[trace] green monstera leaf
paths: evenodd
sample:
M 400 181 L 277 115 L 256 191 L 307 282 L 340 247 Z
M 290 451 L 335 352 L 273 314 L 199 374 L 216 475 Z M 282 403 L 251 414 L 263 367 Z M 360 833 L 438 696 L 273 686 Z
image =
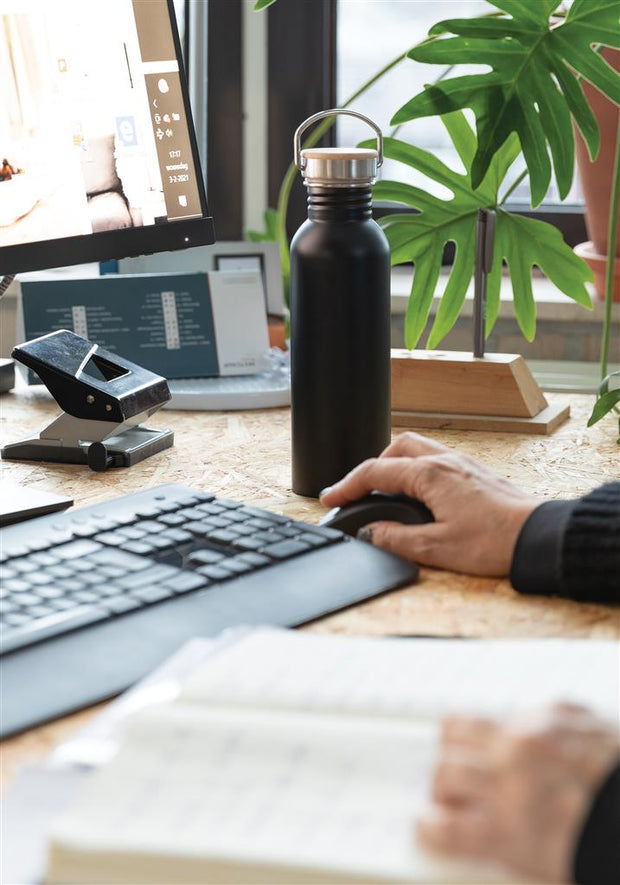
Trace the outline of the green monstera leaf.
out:
M 617 407 L 620 403 L 620 372 L 613 372 L 602 380 L 598 393 L 598 397 L 596 401 L 591 415 L 588 421 L 588 427 L 592 426 L 613 410 L 618 411 Z M 618 438 L 617 442 L 620 446 L 620 417 L 618 420 Z
M 593 279 L 590 269 L 566 244 L 557 228 L 547 223 L 513 214 L 501 208 L 498 193 L 509 169 L 519 152 L 518 139 L 512 134 L 492 159 L 486 176 L 477 189 L 472 188 L 469 169 L 477 150 L 476 137 L 461 111 L 441 118 L 467 172 L 456 172 L 427 151 L 393 138 L 384 139 L 384 156 L 409 166 L 449 189 L 453 199 L 441 199 L 418 187 L 395 181 L 379 181 L 374 188 L 374 199 L 403 203 L 417 210 L 417 214 L 397 214 L 384 217 L 380 221 L 390 244 L 392 265 L 413 261 L 415 268 L 410 298 L 405 320 L 405 343 L 408 348 L 415 347 L 426 325 L 439 280 L 444 246 L 449 240 L 455 244 L 456 254 L 428 340 L 428 347 L 435 348 L 452 327 L 461 310 L 474 267 L 477 214 L 480 208 L 496 210 L 494 261 L 487 283 L 486 336 L 490 334 L 498 315 L 503 261 L 507 264 L 512 283 L 514 312 L 526 340 L 533 340 L 536 326 L 536 311 L 531 278 L 532 267 L 536 266 L 568 296 L 589 309 L 593 305 L 583 282 Z M 374 146 L 374 141 L 368 141 L 365 146 Z
M 439 64 L 483 64 L 491 67 L 491 72 L 451 78 L 426 89 L 407 102 L 393 117 L 392 124 L 397 125 L 412 119 L 446 113 L 467 107 L 474 111 L 478 136 L 477 150 L 471 166 L 472 186 L 478 188 L 489 170 L 493 156 L 513 132 L 517 134 L 529 172 L 533 206 L 542 201 L 549 187 L 551 176 L 550 152 L 561 199 L 570 191 L 574 168 L 574 139 L 571 115 L 582 134 L 592 157 L 597 154 L 599 145 L 598 127 L 582 90 L 580 78 L 584 78 L 613 101 L 620 104 L 620 76 L 596 51 L 596 45 L 620 47 L 619 0 L 575 0 L 564 20 L 549 20 L 559 5 L 559 0 L 490 0 L 503 14 L 470 19 L 454 19 L 440 22 L 431 29 L 429 39 L 408 52 L 409 57 L 420 62 Z

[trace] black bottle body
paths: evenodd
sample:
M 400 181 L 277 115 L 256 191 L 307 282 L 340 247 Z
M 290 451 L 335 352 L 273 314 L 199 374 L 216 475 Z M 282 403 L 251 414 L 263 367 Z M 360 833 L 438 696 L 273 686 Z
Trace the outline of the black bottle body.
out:
M 314 497 L 366 458 L 377 456 L 390 441 L 390 255 L 386 237 L 371 217 L 370 188 L 357 189 L 311 188 L 309 200 L 309 219 L 299 228 L 291 244 L 291 357 L 293 490 L 299 494 Z

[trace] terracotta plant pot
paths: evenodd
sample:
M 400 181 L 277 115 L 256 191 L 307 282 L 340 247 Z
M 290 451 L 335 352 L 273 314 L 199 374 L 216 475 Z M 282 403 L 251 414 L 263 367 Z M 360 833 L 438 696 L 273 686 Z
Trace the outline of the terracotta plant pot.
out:
M 580 134 L 576 131 L 576 156 L 586 207 L 586 226 L 590 242 L 579 244 L 575 249 L 576 253 L 583 257 L 594 272 L 596 293 L 604 299 L 609 215 L 618 121 L 620 109 L 587 82 L 582 81 L 584 92 L 595 116 L 600 130 L 600 151 L 595 161 L 591 162 L 584 142 Z M 619 226 L 615 252 L 613 299 L 620 302 L 620 233 Z M 605 48 L 601 54 L 615 69 L 620 71 L 620 51 Z

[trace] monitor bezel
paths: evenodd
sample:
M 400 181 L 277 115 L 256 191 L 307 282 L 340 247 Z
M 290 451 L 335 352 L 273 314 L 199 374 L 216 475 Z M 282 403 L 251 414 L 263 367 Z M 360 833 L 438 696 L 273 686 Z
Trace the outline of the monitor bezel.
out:
M 213 219 L 209 216 L 205 186 L 189 99 L 186 74 L 176 19 L 173 0 L 166 0 L 179 67 L 184 106 L 202 213 L 202 217 L 172 221 L 160 224 L 91 233 L 70 237 L 35 241 L 7 246 L 0 246 L 0 277 L 59 267 L 135 257 L 161 252 L 172 251 L 203 245 L 209 245 L 215 242 Z

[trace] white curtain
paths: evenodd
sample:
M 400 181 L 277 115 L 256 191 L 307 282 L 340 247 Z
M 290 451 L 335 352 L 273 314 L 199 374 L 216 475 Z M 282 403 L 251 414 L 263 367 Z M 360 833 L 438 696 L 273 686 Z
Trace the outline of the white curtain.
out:
M 4 132 L 9 138 L 18 139 L 31 135 L 36 128 L 39 118 L 40 104 L 46 85 L 41 63 L 44 38 L 33 23 L 33 17 L 26 14 L 2 14 L 0 25 L 0 133 Z M 42 58 L 47 59 L 45 51 Z M 3 149 L 0 143 L 0 154 Z

